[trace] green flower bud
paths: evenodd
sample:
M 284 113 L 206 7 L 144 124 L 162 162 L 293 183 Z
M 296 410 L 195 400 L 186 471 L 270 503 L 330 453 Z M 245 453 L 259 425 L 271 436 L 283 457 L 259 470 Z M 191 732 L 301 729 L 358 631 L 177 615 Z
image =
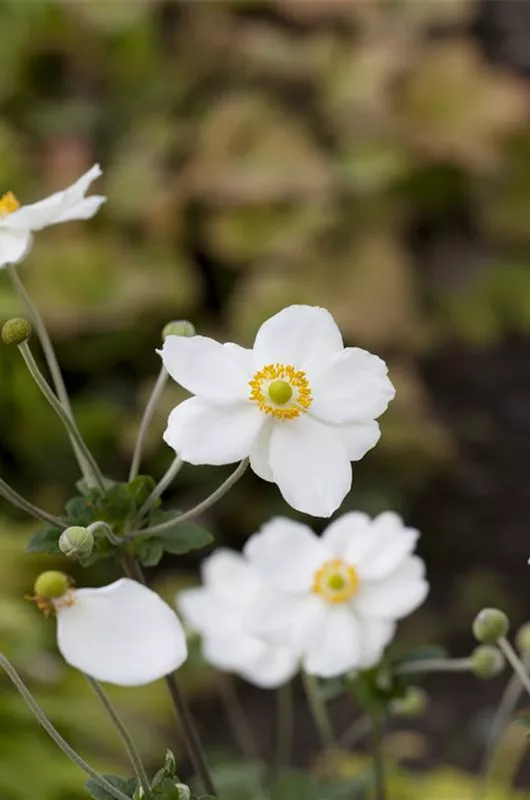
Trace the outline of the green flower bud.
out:
M 63 572 L 57 571 L 46 571 L 39 576 L 35 582 L 34 587 L 34 592 L 37 597 L 46 599 L 59 598 L 63 596 L 69 589 L 69 581 L 67 576 Z
M 482 679 L 490 679 L 495 677 L 503 671 L 505 664 L 505 660 L 503 655 L 497 648 L 490 646 L 479 646 L 473 652 L 471 656 L 471 670 L 474 675 Z
M 506 636 L 509 628 L 509 620 L 505 613 L 497 609 L 486 608 L 479 612 L 473 623 L 473 634 L 478 641 L 484 644 L 495 644 L 502 638 Z
M 19 345 L 27 341 L 30 337 L 32 333 L 32 326 L 28 320 L 21 318 L 12 318 L 4 323 L 1 334 L 3 343 L 6 345 Z
M 181 783 L 176 783 L 175 788 L 177 789 L 179 800 L 190 800 L 191 794 L 190 788 L 186 785 Z
M 94 544 L 94 535 L 86 528 L 78 526 L 74 526 L 68 528 L 63 531 L 59 539 L 59 548 L 64 554 L 71 558 L 80 558 L 87 557 L 91 554 Z
M 412 686 L 408 688 L 404 697 L 394 699 L 390 704 L 390 710 L 392 714 L 409 717 L 419 717 L 426 711 L 428 704 L 428 696 L 426 692 L 419 687 Z
M 185 337 L 191 337 L 196 334 L 196 330 L 193 324 L 187 320 L 179 320 L 175 321 L 172 321 L 166 324 L 162 332 L 162 339 L 165 340 L 168 336 L 173 335 Z
M 524 655 L 525 654 L 530 653 L 530 621 L 522 625 L 517 632 L 515 638 L 517 647 L 520 653 Z

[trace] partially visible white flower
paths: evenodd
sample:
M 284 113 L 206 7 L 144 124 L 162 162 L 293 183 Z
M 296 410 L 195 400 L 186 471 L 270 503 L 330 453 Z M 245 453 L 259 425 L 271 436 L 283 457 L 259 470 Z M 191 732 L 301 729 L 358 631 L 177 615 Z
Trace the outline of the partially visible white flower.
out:
M 86 197 L 85 195 L 91 183 L 102 174 L 100 166 L 96 164 L 68 189 L 53 194 L 45 199 L 30 205 L 21 206 L 14 194 L 9 192 L 0 197 L 0 268 L 22 260 L 32 246 L 32 231 L 37 231 L 54 224 L 80 219 L 87 219 L 93 217 L 107 198 L 97 195 Z
M 397 620 L 408 615 L 422 603 L 428 592 L 424 562 L 413 553 L 419 533 L 405 526 L 399 516 L 391 512 L 384 513 L 372 520 L 364 513 L 350 512 L 334 521 L 319 539 L 308 526 L 283 518 L 274 518 L 247 542 L 245 554 L 272 589 L 252 610 L 255 631 L 279 643 L 286 643 L 301 654 L 303 667 L 307 673 L 323 677 L 337 676 L 352 670 L 372 666 L 381 660 L 384 650 L 394 636 Z
M 205 660 L 220 670 L 236 673 L 250 682 L 263 688 L 273 688 L 288 682 L 298 670 L 298 657 L 289 647 L 282 645 L 273 645 L 253 633 L 249 623 L 254 605 L 267 590 L 257 571 L 239 553 L 221 548 L 202 562 L 203 586 L 182 591 L 177 595 L 177 606 L 181 615 L 190 627 L 202 635 L 202 649 Z
M 57 643 L 62 656 L 72 666 L 97 680 L 125 686 L 143 685 L 158 680 L 181 666 L 187 656 L 187 646 L 183 628 L 175 612 L 155 592 L 133 580 L 123 578 L 105 587 L 70 589 L 63 596 L 53 600 L 57 619 Z
M 344 348 L 341 334 L 330 313 L 323 308 L 297 305 L 288 307 L 265 322 L 259 329 L 252 350 L 229 343 L 223 345 L 203 336 L 182 337 L 168 336 L 160 353 L 170 375 L 195 396 L 178 405 L 170 415 L 164 439 L 184 460 L 194 464 L 223 465 L 249 457 L 252 469 L 262 478 L 277 484 L 285 500 L 294 508 L 315 516 L 328 517 L 337 509 L 350 489 L 352 478 L 351 462 L 361 459 L 378 441 L 380 432 L 376 419 L 384 412 L 396 391 L 387 376 L 387 367 L 381 359 L 359 348 Z

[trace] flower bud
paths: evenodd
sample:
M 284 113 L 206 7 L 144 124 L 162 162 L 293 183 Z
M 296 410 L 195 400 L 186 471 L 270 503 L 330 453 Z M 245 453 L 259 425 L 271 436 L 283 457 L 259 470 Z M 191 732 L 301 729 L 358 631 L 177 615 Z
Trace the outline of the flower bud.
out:
M 34 589 L 35 595 L 40 598 L 49 599 L 62 597 L 69 590 L 69 581 L 67 576 L 63 572 L 57 571 L 45 571 L 35 580 Z
M 428 696 L 426 692 L 419 687 L 412 686 L 408 688 L 404 697 L 394 699 L 390 704 L 390 710 L 392 714 L 409 717 L 419 717 L 426 711 L 428 704 Z
M 18 345 L 22 344 L 28 340 L 32 333 L 32 327 L 29 321 L 23 318 L 12 318 L 5 322 L 2 328 L 1 334 L 3 343 L 6 345 Z
M 193 324 L 187 320 L 175 320 L 177 321 L 172 321 L 166 324 L 162 332 L 162 339 L 165 340 L 168 336 L 173 335 L 185 337 L 191 337 L 196 334 L 196 330 Z
M 166 775 L 170 777 L 174 777 L 176 773 L 176 760 L 174 755 L 171 750 L 167 749 L 165 754 L 164 771 Z
M 486 608 L 479 612 L 473 623 L 473 634 L 478 641 L 484 644 L 495 644 L 502 638 L 506 636 L 509 628 L 509 620 L 505 613 L 497 609 Z
M 530 654 L 530 621 L 522 625 L 519 629 L 516 634 L 516 644 L 518 649 L 521 654 Z
M 87 528 L 78 526 L 72 526 L 63 531 L 59 539 L 59 548 L 65 555 L 71 558 L 80 558 L 87 557 L 91 554 L 94 544 L 94 536 Z
M 177 789 L 179 800 L 190 800 L 191 794 L 190 788 L 186 785 L 181 783 L 176 783 L 175 788 Z
M 501 673 L 505 665 L 505 660 L 502 654 L 497 648 L 490 646 L 480 646 L 475 649 L 471 655 L 471 672 L 477 677 L 484 679 L 490 679 L 495 677 Z

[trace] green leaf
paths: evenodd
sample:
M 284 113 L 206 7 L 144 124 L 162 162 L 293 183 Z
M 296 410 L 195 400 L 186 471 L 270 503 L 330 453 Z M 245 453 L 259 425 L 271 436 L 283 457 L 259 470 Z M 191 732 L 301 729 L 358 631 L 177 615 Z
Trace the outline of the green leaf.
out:
M 135 511 L 138 511 L 143 505 L 150 495 L 156 484 L 155 480 L 150 476 L 139 475 L 126 485 L 127 490 L 134 506 Z
M 526 712 L 516 717 L 514 721 L 527 732 L 527 736 L 530 737 L 530 712 Z
M 175 520 L 175 526 L 167 528 L 164 533 L 155 537 L 161 541 L 165 551 L 172 554 L 179 555 L 204 547 L 210 544 L 214 541 L 213 536 L 203 527 L 193 522 L 188 522 L 178 523 L 181 512 L 172 510 L 170 511 L 163 511 L 157 510 L 150 515 L 149 526 L 157 525 L 171 520 Z
M 90 487 L 84 479 L 79 479 L 75 484 L 76 489 L 84 496 L 93 499 L 95 499 L 101 496 L 101 492 L 98 488 Z M 106 490 L 110 489 L 116 483 L 113 480 L 103 477 L 103 484 Z
M 58 543 L 61 532 L 60 530 L 51 526 L 43 526 L 32 536 L 26 546 L 26 553 L 38 553 L 57 554 L 61 552 Z
M 78 496 L 70 499 L 66 505 L 66 512 L 68 523 L 71 525 L 77 525 L 85 527 L 91 524 L 94 520 L 94 505 L 92 501 L 86 497 L 82 496 Z
M 98 519 L 115 525 L 122 526 L 130 517 L 135 511 L 134 503 L 128 489 L 128 485 L 123 483 L 117 483 L 112 486 L 104 497 L 99 498 L 94 505 L 94 519 Z
M 135 553 L 137 557 L 145 567 L 157 566 L 164 554 L 164 544 L 159 538 L 148 538 L 138 542 L 135 548 Z
M 132 798 L 136 788 L 137 783 L 134 778 L 124 779 L 118 776 L 112 775 L 104 775 L 103 777 L 112 785 L 124 793 L 127 797 Z M 85 788 L 90 796 L 94 800 L 115 800 L 115 798 L 104 789 L 93 779 L 89 779 L 85 784 Z

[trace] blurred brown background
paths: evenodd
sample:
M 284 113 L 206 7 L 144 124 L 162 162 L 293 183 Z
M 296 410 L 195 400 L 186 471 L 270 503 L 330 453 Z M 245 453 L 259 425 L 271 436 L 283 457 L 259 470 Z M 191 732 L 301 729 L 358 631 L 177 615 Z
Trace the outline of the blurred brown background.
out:
M 423 532 L 421 547 L 433 584 L 431 600 L 401 631 L 401 644 L 441 641 L 463 656 L 471 649 L 470 620 L 483 605 L 502 605 L 517 624 L 528 616 L 530 425 L 530 3 L 520 0 L 283 0 L 255 1 L 67 0 L 60 2 L 5 0 L 0 4 L 0 192 L 12 190 L 27 203 L 69 184 L 96 160 L 106 173 L 94 188 L 110 199 L 94 222 L 65 225 L 39 234 L 22 274 L 50 327 L 83 432 L 109 477 L 125 479 L 139 417 L 160 363 L 155 353 L 163 325 L 171 318 L 190 318 L 203 333 L 249 345 L 261 321 L 292 301 L 323 305 L 334 313 L 347 341 L 385 357 L 399 394 L 384 419 L 382 443 L 357 466 L 354 489 L 345 506 L 374 512 L 392 507 Z M 0 505 L 0 645 L 20 667 L 57 723 L 104 764 L 115 764 L 117 747 L 87 689 L 58 662 L 53 646 L 53 622 L 46 625 L 22 601 L 43 561 L 23 556 L 25 535 L 32 527 L 2 501 Z M 75 465 L 65 437 L 14 352 L 0 350 L 0 474 L 33 501 L 57 512 L 71 491 Z M 0 799 L 7 800 L 67 800 L 78 797 L 82 781 L 31 723 L 21 701 L 0 677 Z M 443 763 L 475 768 L 500 687 L 461 677 L 431 683 L 436 699 L 407 759 L 425 766 Z M 206 519 L 219 542 L 237 547 L 271 514 L 288 512 L 276 490 L 250 475 Z M 166 697 L 156 688 L 119 694 L 155 765 L 167 732 L 162 723 Z M 193 666 L 185 671 L 208 741 L 227 744 L 208 670 Z M 172 455 L 159 439 L 169 410 L 183 395 L 173 386 L 165 396 L 151 434 L 143 470 L 160 477 Z M 186 508 L 222 480 L 223 470 L 185 468 L 171 499 Z M 272 696 L 242 688 L 267 750 Z M 165 562 L 157 578 L 169 596 L 197 560 Z M 20 312 L 6 276 L 0 275 L 0 318 Z M 31 746 L 34 788 L 21 787 L 17 774 L 27 761 Z M 302 718 L 297 753 L 302 762 L 309 750 Z M 111 568 L 90 575 L 95 584 L 113 576 Z M 461 797 L 446 786 L 432 797 Z M 347 725 L 349 711 L 338 709 L 338 725 Z

